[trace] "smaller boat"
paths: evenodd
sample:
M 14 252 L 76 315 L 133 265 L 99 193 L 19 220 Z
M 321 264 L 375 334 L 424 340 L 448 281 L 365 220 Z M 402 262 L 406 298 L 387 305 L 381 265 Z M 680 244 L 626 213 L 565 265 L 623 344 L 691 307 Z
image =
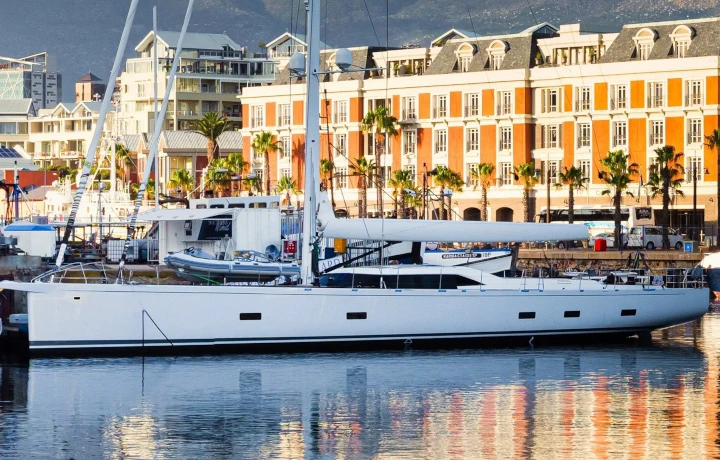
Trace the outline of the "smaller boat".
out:
M 698 265 L 707 271 L 707 280 L 710 290 L 715 294 L 716 298 L 720 296 L 720 252 L 706 254 Z
M 232 260 L 221 260 L 206 252 L 193 247 L 168 255 L 165 259 L 166 264 L 174 270 L 179 277 L 195 283 L 205 283 L 252 282 L 265 283 L 273 281 L 281 277 L 290 278 L 300 276 L 300 268 L 299 264 L 279 261 L 279 252 L 277 247 L 270 245 L 264 254 L 256 251 L 248 250 L 235 251 Z

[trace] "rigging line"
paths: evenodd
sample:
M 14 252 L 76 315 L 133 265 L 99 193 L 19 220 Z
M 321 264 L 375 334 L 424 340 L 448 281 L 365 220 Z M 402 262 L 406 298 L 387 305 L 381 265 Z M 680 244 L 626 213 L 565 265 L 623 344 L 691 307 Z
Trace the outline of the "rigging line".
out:
M 367 2 L 367 0 L 363 0 L 366 10 L 368 16 L 375 36 L 379 47 L 380 45 L 381 47 L 381 43 L 377 34 L 377 32 L 372 19 L 369 8 Z
M 526 0 L 526 2 L 529 8 L 531 14 L 536 25 L 538 24 L 538 22 L 535 15 L 529 0 Z

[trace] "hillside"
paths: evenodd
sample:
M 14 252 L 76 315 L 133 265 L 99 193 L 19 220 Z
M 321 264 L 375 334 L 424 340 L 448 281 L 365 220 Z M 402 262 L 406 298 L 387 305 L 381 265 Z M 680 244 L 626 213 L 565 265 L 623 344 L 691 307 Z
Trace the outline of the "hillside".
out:
M 475 31 L 480 35 L 517 32 L 539 21 L 557 24 L 580 21 L 595 31 L 614 31 L 626 23 L 658 21 L 715 16 L 720 9 L 719 0 L 599 0 L 591 3 L 579 0 L 531 0 L 534 18 L 526 0 L 490 0 L 481 3 L 464 0 L 392 0 L 389 4 L 389 39 L 391 46 L 409 43 L 426 44 L 434 37 L 452 27 Z M 64 100 L 72 100 L 74 80 L 89 71 L 107 79 L 130 0 L 3 0 L 3 26 L 0 30 L 0 55 L 12 57 L 47 51 L 56 56 L 64 78 Z M 294 30 L 304 31 L 304 7 L 295 0 L 197 0 L 190 28 L 194 32 L 226 33 L 238 43 L 255 50 L 259 41 L 268 41 L 289 29 L 292 21 Z M 386 2 L 381 0 L 366 0 L 376 29 L 374 34 L 363 0 L 328 0 L 323 6 L 323 40 L 334 46 L 355 46 L 363 44 L 386 44 Z M 152 28 L 152 5 L 158 4 L 160 29 L 180 29 L 186 3 L 181 0 L 141 0 L 130 42 L 130 49 Z

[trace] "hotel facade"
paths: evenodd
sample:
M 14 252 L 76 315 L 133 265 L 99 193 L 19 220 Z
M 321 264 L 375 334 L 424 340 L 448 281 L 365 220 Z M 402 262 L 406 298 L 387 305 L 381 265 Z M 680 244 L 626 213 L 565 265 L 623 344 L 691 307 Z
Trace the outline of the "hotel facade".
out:
M 467 184 L 451 197 L 455 218 L 478 219 L 481 193 L 471 172 L 482 162 L 495 165 L 495 181 L 489 192 L 489 219 L 493 221 L 519 221 L 523 220 L 522 186 L 513 176 L 513 168 L 521 163 L 534 162 L 541 178 L 531 195 L 534 215 L 546 207 L 548 188 L 552 208 L 567 206 L 567 188 L 555 188 L 558 173 L 565 167 L 578 166 L 589 179 L 588 189 L 576 194 L 576 206 L 611 205 L 598 174 L 602 169 L 600 161 L 610 150 L 625 150 L 639 169 L 623 205 L 650 204 L 657 208 L 661 204 L 645 186 L 657 147 L 671 145 L 684 154 L 683 163 L 686 172 L 685 197 L 675 196 L 672 205 L 676 227 L 683 226 L 678 215 L 692 213 L 694 184 L 697 189 L 697 222 L 717 222 L 716 188 L 718 173 L 718 153 L 705 146 L 705 137 L 717 129 L 720 106 L 720 52 L 715 41 L 720 31 L 720 18 L 626 25 L 617 33 L 586 33 L 576 24 L 557 27 L 544 23 L 513 35 L 481 37 L 454 29 L 433 40 L 431 46 L 387 50 L 368 47 L 350 48 L 357 68 L 385 68 L 389 70 L 329 74 L 321 77 L 321 114 L 321 153 L 323 159 L 332 151 L 335 168 L 335 201 L 356 216 L 359 193 L 350 165 L 357 157 L 373 154 L 373 139 L 359 127 L 365 113 L 384 104 L 398 120 L 399 134 L 387 140 L 379 163 L 386 178 L 395 170 L 410 170 L 421 188 L 425 173 L 442 164 L 461 174 Z M 284 68 L 271 86 L 246 88 L 242 95 L 244 153 L 256 174 L 262 174 L 263 154 L 251 151 L 251 139 L 262 130 L 274 133 L 283 150 L 270 156 L 271 183 L 286 175 L 303 184 L 305 80 L 292 77 Z M 322 70 L 335 69 L 333 50 L 322 53 Z M 387 188 L 384 210 L 392 209 L 392 189 Z M 368 192 L 368 210 L 376 210 L 375 193 Z

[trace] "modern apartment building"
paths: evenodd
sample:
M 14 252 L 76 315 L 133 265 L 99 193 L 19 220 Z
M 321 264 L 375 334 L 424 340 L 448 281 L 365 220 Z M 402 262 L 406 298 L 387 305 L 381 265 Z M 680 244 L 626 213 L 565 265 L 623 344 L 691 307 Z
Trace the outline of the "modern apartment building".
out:
M 184 40 L 180 64 L 170 96 L 167 114 L 163 126 L 163 130 L 189 130 L 192 122 L 208 112 L 219 112 L 231 120 L 232 129 L 240 129 L 243 124 L 241 106 L 238 96 L 245 88 L 270 83 L 276 78 L 276 62 L 261 55 L 249 52 L 224 34 L 187 33 Z M 152 132 L 154 128 L 153 46 L 156 39 L 158 44 L 158 90 L 160 99 L 164 95 L 179 36 L 178 32 L 159 31 L 156 38 L 152 31 L 135 47 L 138 57 L 127 60 L 125 72 L 121 75 L 119 96 L 117 100 L 121 132 L 125 134 L 139 134 Z
M 432 41 L 430 47 L 383 50 L 369 47 L 352 48 L 354 64 L 360 68 L 387 68 L 390 72 L 370 71 L 324 76 L 321 85 L 321 121 L 321 159 L 333 150 L 337 177 L 334 185 L 342 191 L 339 205 L 356 214 L 358 194 L 349 164 L 360 156 L 372 153 L 372 140 L 359 129 L 363 115 L 378 105 L 386 105 L 399 121 L 399 134 L 384 145 L 380 165 L 386 178 L 392 170 L 409 169 L 421 187 L 424 173 L 442 164 L 460 173 L 467 180 L 463 191 L 452 196 L 452 209 L 459 217 L 476 218 L 481 197 L 471 173 L 480 163 L 494 163 L 496 177 L 489 193 L 490 220 L 523 220 L 522 187 L 513 174 L 513 166 L 533 161 L 543 177 L 531 195 L 537 213 L 545 206 L 549 188 L 552 207 L 566 206 L 567 191 L 547 186 L 548 169 L 551 182 L 556 182 L 559 170 L 575 165 L 583 170 L 590 181 L 588 189 L 576 195 L 576 205 L 610 205 L 598 176 L 600 161 L 609 150 L 624 149 L 638 166 L 634 197 L 624 198 L 626 204 L 652 202 L 646 183 L 655 148 L 669 143 L 684 154 L 684 169 L 697 172 L 697 208 L 707 222 L 717 220 L 716 203 L 717 153 L 704 145 L 704 136 L 717 129 L 720 110 L 720 52 L 714 42 L 720 18 L 626 25 L 617 33 L 584 32 L 578 24 L 557 27 L 544 23 L 515 34 L 479 38 L 454 29 Z M 250 149 L 251 138 L 260 131 L 272 131 L 285 148 L 270 159 L 271 181 L 288 174 L 302 183 L 304 146 L 304 85 L 283 69 L 272 86 L 246 89 L 241 98 L 243 104 L 245 156 L 259 172 L 264 160 Z M 685 199 L 677 195 L 672 206 L 677 210 L 692 210 L 693 185 L 684 184 Z M 335 68 L 333 49 L 320 56 L 324 68 Z M 374 210 L 375 193 L 368 193 L 369 209 Z M 385 210 L 390 209 L 391 193 L 388 189 Z
M 0 57 L 0 99 L 6 100 L 11 99 L 32 99 L 35 109 L 54 108 L 62 99 L 62 75 L 55 71 L 56 67 L 54 60 L 49 57 L 46 52 L 16 59 L 4 57 Z

